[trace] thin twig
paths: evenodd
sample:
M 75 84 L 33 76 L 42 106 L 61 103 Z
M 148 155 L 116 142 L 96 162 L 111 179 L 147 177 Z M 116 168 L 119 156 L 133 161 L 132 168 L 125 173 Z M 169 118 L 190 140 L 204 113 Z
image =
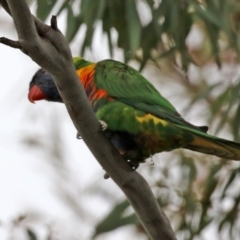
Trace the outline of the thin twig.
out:
M 22 49 L 21 44 L 20 45 L 19 41 L 10 40 L 10 39 L 3 37 L 0 38 L 0 43 L 1 43 L 8 46 L 13 48 Z

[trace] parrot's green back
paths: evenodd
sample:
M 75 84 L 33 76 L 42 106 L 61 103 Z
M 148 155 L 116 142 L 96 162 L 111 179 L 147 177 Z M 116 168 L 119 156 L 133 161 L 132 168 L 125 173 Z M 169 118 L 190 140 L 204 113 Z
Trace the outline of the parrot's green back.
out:
M 95 63 L 88 62 L 79 58 L 74 59 L 77 72 L 82 82 L 89 99 L 96 113 L 97 118 L 105 122 L 108 125 L 107 134 L 122 155 L 134 162 L 140 162 L 157 152 L 168 151 L 178 148 L 185 148 L 229 159 L 240 160 L 240 143 L 237 143 L 212 136 L 206 133 L 208 128 L 204 126 L 202 127 L 195 126 L 185 121 L 176 110 L 171 103 L 160 94 L 151 83 L 144 78 L 138 71 L 131 67 L 119 62 L 112 60 L 106 60 Z
M 97 87 L 107 90 L 108 94 L 118 100 L 136 108 L 152 114 L 162 119 L 165 119 L 169 121 L 177 124 L 189 126 L 198 130 L 206 132 L 207 128 L 205 127 L 197 127 L 185 121 L 176 110 L 171 103 L 160 94 L 153 85 L 142 76 L 138 71 L 131 67 L 113 60 L 105 60 L 97 63 L 94 77 Z

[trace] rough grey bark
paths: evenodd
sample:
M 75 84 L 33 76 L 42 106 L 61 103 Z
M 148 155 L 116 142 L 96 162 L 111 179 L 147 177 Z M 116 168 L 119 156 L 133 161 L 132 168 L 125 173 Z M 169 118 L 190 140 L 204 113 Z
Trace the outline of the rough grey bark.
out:
M 85 92 L 78 79 L 72 60 L 71 52 L 67 43 L 64 37 L 58 29 L 56 18 L 52 16 L 51 26 L 46 25 L 36 18 L 32 16 L 25 0 L 0 0 L 0 4 L 12 17 L 14 21 L 18 35 L 18 41 L 14 41 L 4 38 L 0 38 L 0 43 L 16 48 L 20 49 L 34 61 L 43 68 L 51 73 L 58 88 L 72 120 L 76 128 L 91 151 L 103 168 L 110 176 L 115 183 L 120 187 L 127 197 L 151 239 L 156 240 L 171 240 L 176 239 L 172 230 L 171 225 L 156 201 L 153 194 L 144 178 L 136 172 L 132 171 L 126 161 L 120 155 L 114 147 L 100 130 L 100 126 L 87 99 Z

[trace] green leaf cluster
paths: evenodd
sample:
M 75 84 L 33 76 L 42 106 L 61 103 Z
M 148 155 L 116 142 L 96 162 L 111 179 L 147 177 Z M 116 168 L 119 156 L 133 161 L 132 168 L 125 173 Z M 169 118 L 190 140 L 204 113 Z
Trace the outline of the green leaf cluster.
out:
M 211 47 L 211 54 L 215 59 L 216 62 L 220 67 L 221 61 L 220 55 L 222 50 L 220 46 L 220 41 L 224 41 L 227 48 L 233 48 L 239 55 L 240 49 L 240 27 L 238 19 L 240 18 L 240 6 L 238 0 L 208 0 L 204 1 L 188 0 L 154 0 L 140 0 L 149 11 L 150 15 L 150 21 L 144 26 L 139 19 L 147 17 L 141 11 L 139 1 L 133 0 L 116 0 L 112 1 L 104 0 L 89 0 L 63 1 L 62 5 L 56 4 L 57 0 L 49 0 L 41 1 L 37 0 L 37 16 L 44 21 L 51 14 L 55 14 L 60 15 L 63 11 L 67 12 L 67 22 L 66 37 L 70 43 L 83 25 L 87 27 L 80 55 L 84 55 L 86 48 L 91 48 L 93 38 L 97 22 L 101 22 L 103 32 L 107 35 L 110 54 L 112 55 L 115 46 L 123 49 L 125 60 L 136 59 L 141 62 L 141 69 L 146 64 L 147 60 L 162 57 L 170 56 L 176 61 L 180 59 L 180 64 L 182 68 L 186 70 L 190 63 L 194 61 L 188 51 L 186 44 L 186 39 L 193 25 L 197 23 L 203 24 L 207 33 L 207 37 Z M 118 35 L 117 43 L 115 43 L 112 37 L 112 30 L 115 29 Z

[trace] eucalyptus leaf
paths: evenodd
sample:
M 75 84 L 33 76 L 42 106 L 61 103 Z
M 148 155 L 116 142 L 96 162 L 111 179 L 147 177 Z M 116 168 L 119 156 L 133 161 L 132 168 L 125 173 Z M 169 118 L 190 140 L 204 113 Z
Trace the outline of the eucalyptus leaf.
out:
M 26 229 L 26 230 L 28 238 L 28 240 L 37 240 L 38 239 L 35 233 L 29 228 Z
M 130 206 L 129 202 L 126 200 L 124 200 L 124 201 L 114 206 L 114 207 L 110 213 L 96 226 L 94 236 L 92 237 L 95 237 L 100 234 L 102 233 L 111 231 L 115 229 L 126 225 L 139 223 L 139 221 L 135 213 L 131 214 L 127 216 L 123 216 L 124 211 Z
M 51 12 L 57 1 L 58 0 L 37 0 L 37 8 L 36 13 L 38 18 L 39 18 L 43 21 L 45 21 Z

